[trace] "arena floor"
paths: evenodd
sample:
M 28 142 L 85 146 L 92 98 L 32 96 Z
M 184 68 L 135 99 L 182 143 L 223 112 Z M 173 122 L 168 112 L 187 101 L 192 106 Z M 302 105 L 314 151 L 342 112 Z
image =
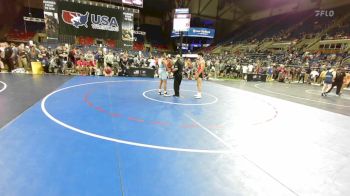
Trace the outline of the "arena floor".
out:
M 260 94 L 277 98 L 301 104 L 325 110 L 345 115 L 350 116 L 350 89 L 344 90 L 342 96 L 338 97 L 335 95 L 336 87 L 329 93 L 327 97 L 321 97 L 321 91 L 322 87 L 315 85 L 310 85 L 299 83 L 291 83 L 291 84 L 275 82 L 260 83 L 254 82 L 248 82 L 237 80 L 228 80 L 224 81 L 222 80 L 220 81 L 216 81 L 216 83 L 235 88 Z
M 350 97 L 348 91 L 340 97 L 320 97 L 320 87 L 297 84 L 228 82 L 204 82 L 203 100 L 192 99 L 196 89 L 194 81 L 183 81 L 181 98 L 165 97 L 157 95 L 156 90 L 158 83 L 157 79 L 129 78 L 38 76 L 0 74 L 0 112 L 2 121 L 0 133 L 0 195 L 24 195 L 28 196 L 71 195 L 155 195 L 163 196 L 197 195 L 243 196 L 252 195 L 277 196 L 290 195 L 350 195 L 350 148 L 348 144 L 350 140 Z M 21 108 L 13 112 L 10 108 Z

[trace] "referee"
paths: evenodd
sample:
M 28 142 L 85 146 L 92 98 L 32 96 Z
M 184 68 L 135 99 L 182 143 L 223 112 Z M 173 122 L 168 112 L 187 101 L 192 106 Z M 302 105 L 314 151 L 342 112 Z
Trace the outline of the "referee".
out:
M 175 94 L 172 96 L 177 97 L 181 96 L 179 91 L 182 79 L 182 75 L 184 64 L 184 63 L 180 55 L 177 55 L 176 58 L 176 60 L 173 71 L 174 79 L 174 90 Z

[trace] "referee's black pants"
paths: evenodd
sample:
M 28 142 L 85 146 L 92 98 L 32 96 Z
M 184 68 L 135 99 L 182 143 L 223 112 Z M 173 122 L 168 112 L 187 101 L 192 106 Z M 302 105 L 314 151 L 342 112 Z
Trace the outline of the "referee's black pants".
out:
M 343 82 L 333 82 L 331 87 L 327 93 L 330 93 L 335 86 L 337 87 L 336 92 L 337 95 L 339 95 L 341 90 L 341 88 L 343 84 Z
M 10 58 L 8 59 L 4 59 L 4 62 L 3 63 L 7 65 L 8 69 L 8 72 L 11 73 L 14 68 L 14 61 Z
M 175 76 L 174 79 L 174 86 L 175 96 L 180 96 L 180 94 L 179 89 L 181 84 L 182 78 L 182 76 Z

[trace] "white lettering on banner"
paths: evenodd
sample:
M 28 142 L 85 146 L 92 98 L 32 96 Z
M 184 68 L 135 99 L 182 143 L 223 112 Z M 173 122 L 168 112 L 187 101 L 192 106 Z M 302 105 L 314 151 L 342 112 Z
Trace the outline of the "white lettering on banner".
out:
M 90 26 L 94 29 L 102 30 L 111 31 L 119 32 L 119 26 L 113 27 L 114 26 L 101 25 L 97 24 L 93 24 Z
M 54 1 L 43 1 L 44 5 L 44 10 L 47 11 L 55 11 L 56 9 L 56 2 Z
M 45 22 L 44 19 L 40 18 L 28 17 L 23 17 L 24 21 L 28 21 L 32 22 L 43 23 Z
M 198 33 L 208 33 L 206 34 L 210 33 L 210 31 L 204 30 L 193 30 L 193 32 Z
M 107 16 L 103 15 L 99 15 L 91 14 L 91 27 L 94 29 L 102 30 L 111 31 L 119 32 L 119 26 L 116 18 L 115 17 L 111 17 L 111 18 Z
M 142 31 L 134 31 L 134 34 L 137 35 L 146 35 L 146 32 Z
M 188 32 L 185 32 L 183 35 L 183 36 L 188 37 L 197 37 L 212 38 L 214 37 L 215 31 L 214 29 L 198 28 L 193 27 L 188 30 Z M 173 31 L 170 37 L 179 37 L 180 35 L 180 33 L 174 30 Z
M 54 1 L 44 1 L 43 0 L 44 4 L 49 4 L 56 5 L 56 2 Z
M 204 30 L 199 30 L 193 29 L 193 33 L 196 33 L 200 35 L 210 35 L 211 32 L 207 30 L 202 29 Z
M 124 20 L 127 21 L 133 22 L 133 15 L 134 17 L 133 13 L 124 12 L 123 14 L 124 16 Z

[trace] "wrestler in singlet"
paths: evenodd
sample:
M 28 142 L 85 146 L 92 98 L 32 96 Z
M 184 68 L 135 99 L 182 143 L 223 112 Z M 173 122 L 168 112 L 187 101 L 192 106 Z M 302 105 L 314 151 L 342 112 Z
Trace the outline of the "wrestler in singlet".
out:
M 158 73 L 160 80 L 158 92 L 159 95 L 162 95 L 162 86 L 164 91 L 164 96 L 166 96 L 168 95 L 167 90 L 167 81 L 168 75 L 166 66 L 166 62 L 165 59 L 161 58 L 155 61 L 158 63 Z
M 198 53 L 198 59 L 197 71 L 195 75 L 195 78 L 197 82 L 197 93 L 194 97 L 197 99 L 201 99 L 202 97 L 202 80 L 204 77 L 205 62 L 203 58 L 203 53 Z

